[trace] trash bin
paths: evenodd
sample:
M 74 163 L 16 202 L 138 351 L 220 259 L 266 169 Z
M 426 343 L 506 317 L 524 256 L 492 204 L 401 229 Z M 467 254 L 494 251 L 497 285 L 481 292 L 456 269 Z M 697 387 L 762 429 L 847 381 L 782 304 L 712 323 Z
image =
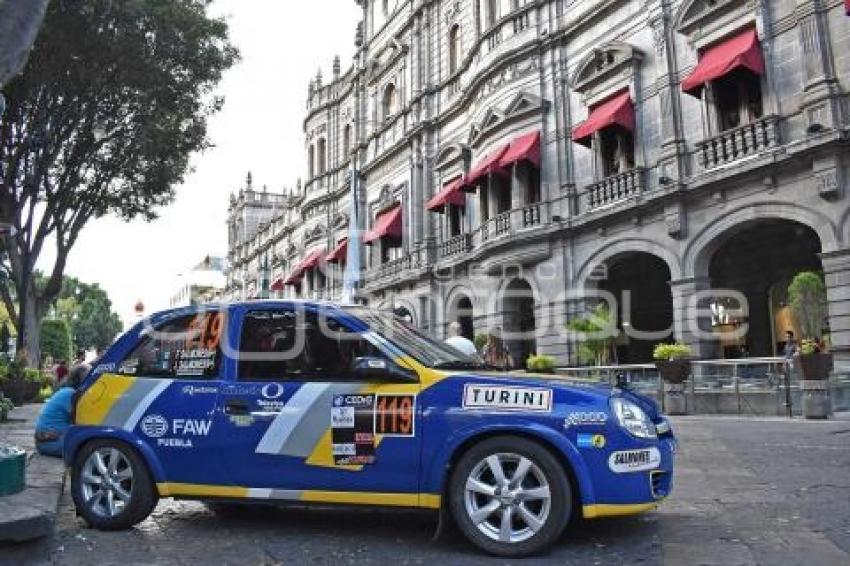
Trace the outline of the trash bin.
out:
M 13 445 L 4 445 L 0 444 L 0 496 L 4 496 L 14 494 L 23 490 L 25 486 L 25 472 L 26 452 L 22 449 Z

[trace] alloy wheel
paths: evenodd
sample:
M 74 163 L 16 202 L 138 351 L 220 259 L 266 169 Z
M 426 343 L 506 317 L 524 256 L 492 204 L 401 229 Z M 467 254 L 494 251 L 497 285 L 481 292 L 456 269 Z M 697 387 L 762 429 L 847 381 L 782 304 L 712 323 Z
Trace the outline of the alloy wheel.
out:
M 104 518 L 114 517 L 122 513 L 130 503 L 133 486 L 133 470 L 129 458 L 120 450 L 113 447 L 103 447 L 97 449 L 90 454 L 84 463 L 80 479 L 83 500 L 87 508 L 97 515 Z
M 492 540 L 507 543 L 519 543 L 532 537 L 546 524 L 551 508 L 551 492 L 547 478 L 539 466 L 527 457 L 513 453 L 496 453 L 488 456 L 476 464 L 468 475 L 464 489 L 464 504 L 469 518 L 479 531 Z

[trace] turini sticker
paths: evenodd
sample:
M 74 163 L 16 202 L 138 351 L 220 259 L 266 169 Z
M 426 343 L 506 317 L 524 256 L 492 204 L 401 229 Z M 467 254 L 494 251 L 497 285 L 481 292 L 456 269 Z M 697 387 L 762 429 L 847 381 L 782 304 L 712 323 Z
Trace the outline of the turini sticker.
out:
M 609 457 L 608 462 L 609 468 L 616 473 L 625 473 L 645 471 L 657 468 L 660 464 L 661 458 L 660 451 L 655 447 L 650 447 L 652 448 L 613 452 Z
M 464 389 L 463 404 L 463 409 L 488 409 L 512 411 L 550 412 L 552 408 L 552 389 L 491 385 L 466 384 Z

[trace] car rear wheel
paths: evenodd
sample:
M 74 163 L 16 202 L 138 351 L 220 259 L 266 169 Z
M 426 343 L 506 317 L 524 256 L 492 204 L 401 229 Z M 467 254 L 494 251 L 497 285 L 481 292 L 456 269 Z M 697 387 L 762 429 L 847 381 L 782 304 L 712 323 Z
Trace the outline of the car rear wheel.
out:
M 468 450 L 457 463 L 450 483 L 450 503 L 453 516 L 458 526 L 468 539 L 480 548 L 497 556 L 516 557 L 537 553 L 547 547 L 562 533 L 570 515 L 572 495 L 569 482 L 562 466 L 549 451 L 535 442 L 519 437 L 506 437 L 485 440 Z
M 72 495 L 77 511 L 91 527 L 106 530 L 126 529 L 144 520 L 153 510 L 157 504 L 158 496 L 146 465 L 136 451 L 120 441 L 98 440 L 87 444 L 76 455 L 72 469 Z

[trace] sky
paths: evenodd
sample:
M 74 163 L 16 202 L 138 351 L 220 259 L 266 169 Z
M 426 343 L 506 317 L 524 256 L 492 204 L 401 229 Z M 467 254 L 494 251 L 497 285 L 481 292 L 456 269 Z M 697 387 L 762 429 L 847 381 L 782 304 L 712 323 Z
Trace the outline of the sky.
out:
M 304 117 L 308 83 L 321 67 L 324 83 L 332 76 L 333 57 L 340 54 L 343 71 L 350 65 L 354 52 L 355 29 L 361 12 L 354 0 L 312 0 L 306 3 L 289 0 L 215 0 L 210 13 L 227 17 L 233 43 L 240 49 L 242 60 L 225 75 L 217 91 L 226 98 L 223 110 L 210 119 L 208 133 L 214 147 L 192 158 L 193 171 L 176 190 L 176 201 L 161 210 L 159 219 L 149 223 L 142 221 L 126 222 L 113 218 L 97 219 L 86 226 L 69 256 L 66 273 L 87 282 L 100 284 L 109 294 L 115 310 L 127 324 L 134 319 L 133 306 L 141 299 L 148 314 L 169 307 L 169 297 L 180 289 L 179 276 L 208 255 L 227 255 L 226 215 L 230 193 L 243 185 L 248 171 L 252 172 L 255 186 L 267 185 L 270 191 L 280 192 L 285 187 L 292 187 L 305 172 L 302 121 Z M 45 249 L 38 266 L 49 272 L 55 257 L 53 250 Z

